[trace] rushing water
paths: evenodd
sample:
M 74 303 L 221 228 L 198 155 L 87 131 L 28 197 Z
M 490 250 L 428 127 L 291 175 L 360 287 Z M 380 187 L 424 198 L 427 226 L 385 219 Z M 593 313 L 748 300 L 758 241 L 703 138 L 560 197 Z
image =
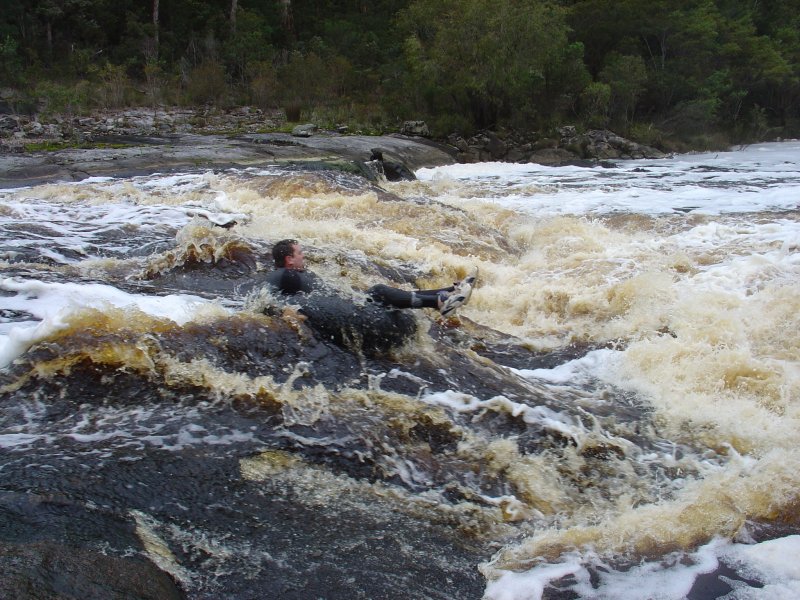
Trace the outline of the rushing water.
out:
M 107 178 L 0 191 L 0 385 L 0 555 L 42 541 L 121 560 L 143 556 L 171 576 L 188 598 L 480 598 L 507 600 L 546 598 L 795 598 L 800 596 L 800 316 L 800 142 L 782 142 L 722 153 L 625 162 L 604 168 L 498 164 L 456 165 L 418 171 L 418 180 L 375 187 L 351 174 L 272 168 L 121 179 Z M 303 241 L 311 268 L 358 305 L 371 284 L 441 286 L 479 266 L 479 286 L 458 318 L 444 321 L 431 311 L 417 311 L 418 337 L 388 355 L 333 345 L 261 288 L 272 242 L 289 236 Z

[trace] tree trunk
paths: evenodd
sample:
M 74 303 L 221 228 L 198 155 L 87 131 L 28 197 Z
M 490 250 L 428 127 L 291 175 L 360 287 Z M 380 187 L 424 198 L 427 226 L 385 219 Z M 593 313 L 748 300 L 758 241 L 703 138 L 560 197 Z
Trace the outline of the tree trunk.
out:
M 282 26 L 287 36 L 287 39 L 294 39 L 294 31 L 292 9 L 292 5 L 291 0 L 279 0 L 281 5 Z
M 238 0 L 231 0 L 230 17 L 230 24 L 231 34 L 235 36 L 236 30 L 236 15 Z
M 159 4 L 160 0 L 153 0 L 153 7 L 152 11 L 154 30 L 154 56 L 155 60 L 158 60 L 159 48 Z
M 50 20 L 46 20 L 46 39 L 48 58 L 48 62 L 52 58 L 53 52 L 53 46 L 52 25 Z

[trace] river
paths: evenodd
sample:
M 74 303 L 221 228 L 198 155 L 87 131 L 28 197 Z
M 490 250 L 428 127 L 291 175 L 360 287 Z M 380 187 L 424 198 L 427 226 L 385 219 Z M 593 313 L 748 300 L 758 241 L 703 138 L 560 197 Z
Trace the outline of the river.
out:
M 800 311 L 800 143 L 788 141 L 716 153 L 617 163 L 593 168 L 487 163 L 419 169 L 416 181 L 373 185 L 355 174 L 275 166 L 119 178 L 107 177 L 0 190 L 0 560 L 20 598 L 57 597 L 72 585 L 89 597 L 167 597 L 119 575 L 156 566 L 178 598 L 433 598 L 511 600 L 571 598 L 623 599 L 797 598 L 800 594 Z M 372 283 L 439 288 L 479 267 L 480 278 L 469 304 L 448 320 L 429 310 L 413 311 L 419 332 L 405 346 L 382 352 L 331 342 L 263 288 L 271 244 L 288 236 L 302 241 L 310 268 L 358 305 Z M 67 581 L 37 557 L 45 553 L 79 573 Z

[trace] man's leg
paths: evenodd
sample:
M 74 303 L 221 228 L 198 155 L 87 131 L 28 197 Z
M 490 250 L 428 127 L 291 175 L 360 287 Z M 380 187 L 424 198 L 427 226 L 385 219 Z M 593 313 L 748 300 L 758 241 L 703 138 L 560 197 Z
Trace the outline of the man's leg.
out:
M 439 308 L 440 304 L 447 292 L 452 291 L 453 287 L 434 290 L 407 291 L 380 284 L 372 287 L 367 292 L 373 300 L 382 304 L 398 308 Z

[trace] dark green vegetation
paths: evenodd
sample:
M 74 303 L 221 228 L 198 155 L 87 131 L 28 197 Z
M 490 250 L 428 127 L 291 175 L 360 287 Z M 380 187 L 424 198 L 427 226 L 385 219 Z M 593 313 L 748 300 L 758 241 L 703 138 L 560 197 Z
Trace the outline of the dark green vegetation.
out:
M 569 122 L 586 128 L 608 127 L 640 141 L 661 146 L 680 140 L 696 147 L 800 134 L 800 0 L 548 0 L 127 0 L 0 0 L 0 82 L 15 91 L 10 109 L 20 112 L 62 112 L 79 114 L 92 108 L 166 104 L 212 104 L 222 107 L 245 104 L 284 109 L 290 122 L 312 120 L 321 125 L 346 124 L 376 131 L 396 129 L 402 119 L 426 119 L 437 136 L 456 131 L 466 135 L 484 127 L 541 130 Z

